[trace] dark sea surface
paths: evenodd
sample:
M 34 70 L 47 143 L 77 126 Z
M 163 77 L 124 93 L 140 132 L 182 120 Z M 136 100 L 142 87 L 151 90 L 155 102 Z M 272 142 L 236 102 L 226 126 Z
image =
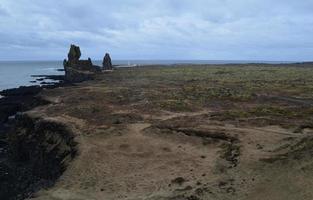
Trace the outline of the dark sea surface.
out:
M 63 69 L 63 61 L 0 61 L 0 91 L 6 89 L 13 88 L 21 86 L 38 85 L 39 82 L 33 83 L 29 82 L 37 79 L 30 75 L 61 75 L 65 73 L 62 71 L 58 71 L 58 69 Z M 177 64 L 219 64 L 242 63 L 269 63 L 273 64 L 278 63 L 289 63 L 287 62 L 275 62 L 253 61 L 238 61 L 206 60 L 117 60 L 112 62 L 115 65 L 127 66 L 138 65 L 149 65 L 160 64 L 164 65 Z M 94 65 L 101 65 L 101 61 L 94 61 Z

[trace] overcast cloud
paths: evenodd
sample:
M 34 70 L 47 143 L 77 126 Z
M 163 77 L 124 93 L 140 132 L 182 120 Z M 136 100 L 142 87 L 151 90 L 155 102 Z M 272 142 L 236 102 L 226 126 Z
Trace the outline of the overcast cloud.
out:
M 77 0 L 66 0 L 62 1 L 50 0 L 0 0 L 0 60 L 40 60 L 63 59 L 66 54 L 71 43 L 81 46 L 83 57 L 90 57 L 96 59 L 101 59 L 105 52 L 110 52 L 114 59 L 202 59 L 225 60 L 313 60 L 313 0 L 218 0 L 91 0 L 87 1 Z

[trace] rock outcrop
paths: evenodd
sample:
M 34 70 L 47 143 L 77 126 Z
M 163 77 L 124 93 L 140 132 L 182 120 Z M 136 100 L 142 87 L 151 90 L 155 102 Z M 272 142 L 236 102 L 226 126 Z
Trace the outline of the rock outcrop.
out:
M 76 62 L 80 59 L 81 55 L 80 47 L 73 45 L 71 45 L 70 50 L 68 54 L 69 63 L 70 62 Z
M 103 69 L 106 70 L 112 70 L 113 68 L 111 59 L 109 53 L 106 53 L 104 57 L 103 61 L 102 65 L 103 63 Z
M 93 65 L 93 64 L 90 58 L 87 59 L 89 60 L 80 60 L 81 54 L 81 52 L 79 46 L 71 45 L 68 55 L 68 60 L 64 59 L 63 66 L 64 64 L 65 76 L 65 80 L 71 82 L 78 82 L 91 79 L 93 78 L 95 74 L 101 71 L 101 68 L 98 66 Z
M 36 106 L 44 105 L 48 102 L 36 96 L 43 88 L 44 87 L 36 86 L 20 86 L 22 87 L 0 91 L 0 95 L 4 97 L 0 99 L 0 128 L 1 130 L 1 125 L 2 123 L 6 123 L 8 120 L 9 116 L 13 116 L 15 113 L 24 111 L 32 108 Z

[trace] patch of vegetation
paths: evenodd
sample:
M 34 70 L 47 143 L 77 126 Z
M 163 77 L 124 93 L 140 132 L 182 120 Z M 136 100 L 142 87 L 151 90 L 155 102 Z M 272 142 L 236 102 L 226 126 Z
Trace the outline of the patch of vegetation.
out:
M 95 96 L 102 101 L 103 105 L 107 102 L 116 105 L 114 106 L 130 105 L 141 112 L 159 112 L 163 110 L 175 112 L 186 112 L 206 109 L 213 110 L 217 113 L 213 118 L 223 120 L 230 120 L 258 118 L 264 124 L 288 124 L 288 120 L 300 127 L 310 121 L 313 115 L 313 109 L 310 110 L 313 104 L 313 68 L 300 64 L 292 65 L 243 64 L 245 65 L 186 65 L 164 66 L 155 66 L 139 68 L 128 68 L 116 70 L 114 73 L 106 74 L 101 77 L 96 89 Z M 97 115 L 97 108 L 91 110 Z
M 243 110 L 236 109 L 223 112 L 213 115 L 213 117 L 216 117 L 222 120 L 232 120 L 245 118 L 260 117 L 269 117 L 276 118 L 274 117 L 294 118 L 303 118 L 309 116 L 313 114 L 313 110 L 311 108 L 309 109 L 305 109 L 301 110 L 293 108 L 288 107 L 270 106 L 256 106 L 256 107 L 248 109 Z
M 253 98 L 254 94 L 250 91 L 247 89 L 238 88 L 218 87 L 209 87 L 203 83 L 197 83 L 199 84 L 188 85 L 182 88 L 182 95 L 188 99 L 196 101 L 204 104 L 205 103 L 213 99 L 223 100 L 244 101 L 248 100 Z
M 193 111 L 193 109 L 191 105 L 186 101 L 184 101 L 179 99 L 177 100 L 172 100 L 162 101 L 158 103 L 159 107 L 164 110 L 172 111 L 177 112 L 181 111 L 182 112 L 188 112 Z

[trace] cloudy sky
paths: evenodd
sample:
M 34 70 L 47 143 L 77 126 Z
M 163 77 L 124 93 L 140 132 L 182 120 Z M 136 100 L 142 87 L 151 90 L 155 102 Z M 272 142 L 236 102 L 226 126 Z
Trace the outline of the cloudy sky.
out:
M 66 54 L 71 43 L 78 44 L 81 48 L 84 57 L 90 57 L 96 59 L 101 59 L 105 52 L 110 52 L 114 59 L 183 59 L 240 60 L 313 60 L 313 0 L 157 0 L 91 0 L 87 1 L 79 0 L 0 0 L 0 60 L 44 60 L 63 59 Z

